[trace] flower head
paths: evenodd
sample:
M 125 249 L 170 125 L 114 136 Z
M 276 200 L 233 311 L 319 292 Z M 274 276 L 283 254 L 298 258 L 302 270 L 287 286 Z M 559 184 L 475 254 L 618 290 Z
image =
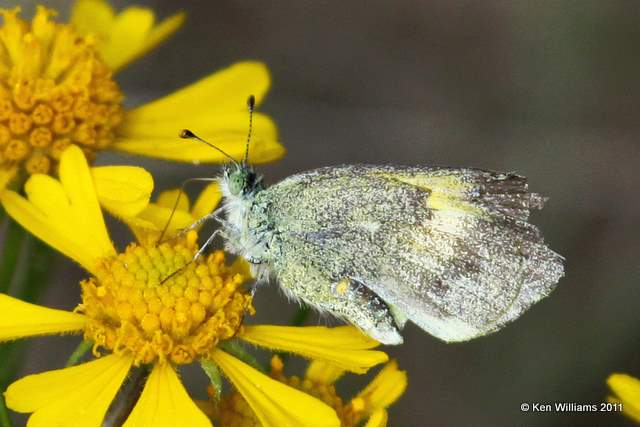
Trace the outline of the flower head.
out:
M 247 278 L 235 269 L 226 266 L 224 253 L 220 251 L 199 259 L 187 266 L 187 262 L 193 258 L 197 249 L 195 232 L 191 232 L 184 243 L 166 243 L 149 248 L 133 243 L 122 253 L 101 261 L 95 276 L 82 282 L 82 303 L 76 311 L 84 314 L 88 320 L 85 330 L 85 339 L 94 342 L 94 355 L 99 356 L 101 347 L 111 352 L 134 355 L 134 364 L 169 361 L 175 364 L 191 363 L 197 358 L 208 357 L 218 342 L 231 339 L 238 333 L 245 313 L 254 314 L 250 295 L 240 287 Z M 181 272 L 161 283 L 162 279 L 167 277 L 176 271 Z
M 119 87 L 113 79 L 111 70 L 96 51 L 93 37 L 79 35 L 71 26 L 55 23 L 51 19 L 55 12 L 39 6 L 31 22 L 20 19 L 20 7 L 1 11 L 5 23 L 0 29 L 0 37 L 3 47 L 0 57 L 0 79 L 3 83 L 0 87 L 0 168 L 7 173 L 48 173 L 54 169 L 64 148 L 72 144 L 82 147 L 87 154 L 93 155 L 95 151 L 105 149 L 113 142 L 116 128 L 123 120 L 122 94 Z
M 198 360 L 217 365 L 244 397 L 263 425 L 297 425 L 312 413 L 314 420 L 305 425 L 328 426 L 340 425 L 335 410 L 321 401 L 271 378 L 225 351 L 219 344 L 236 339 L 268 348 L 294 352 L 358 373 L 387 360 L 386 354 L 371 349 L 379 344 L 351 327 L 326 328 L 322 327 L 244 326 L 243 316 L 253 314 L 250 296 L 241 285 L 249 277 L 243 264 L 225 265 L 223 253 L 219 251 L 193 261 L 198 233 L 191 231 L 183 236 L 175 235 L 164 243 L 130 244 L 124 252 L 118 252 L 109 238 L 98 202 L 97 183 L 81 150 L 73 145 L 61 153 L 60 180 L 41 174 L 33 175 L 25 185 L 26 199 L 11 190 L 0 195 L 3 206 L 22 226 L 87 269 L 93 276 L 82 282 L 82 301 L 73 312 L 40 307 L 0 294 L 0 341 L 30 336 L 65 333 L 83 333 L 85 338 L 94 342 L 95 360 L 74 367 L 28 376 L 10 385 L 5 394 L 7 405 L 16 411 L 32 413 L 29 425 L 71 425 L 79 421 L 86 426 L 100 426 L 105 414 L 131 367 L 146 363 L 153 366 L 145 387 L 125 426 L 154 425 L 161 420 L 180 420 L 180 425 L 209 426 L 210 422 L 189 397 L 176 374 L 180 366 Z
M 184 20 L 184 13 L 177 13 L 156 25 L 153 12 L 147 8 L 131 7 L 118 14 L 103 0 L 78 0 L 74 6 L 70 24 L 55 22 L 55 11 L 39 6 L 30 22 L 22 19 L 19 8 L 0 10 L 4 22 L 0 27 L 0 191 L 12 182 L 20 186 L 31 175 L 38 173 L 55 174 L 61 153 L 69 145 L 79 145 L 91 161 L 101 150 L 112 150 L 178 161 L 199 162 L 221 162 L 225 160 L 220 153 L 196 142 L 179 140 L 177 133 L 181 128 L 191 127 L 232 155 L 240 157 L 244 149 L 247 130 L 246 98 L 252 93 L 260 103 L 269 88 L 270 78 L 266 66 L 257 62 L 242 62 L 205 78 L 172 94 L 133 109 L 124 108 L 124 93 L 114 79 L 114 74 L 124 66 L 153 48 L 177 30 Z M 271 119 L 261 113 L 254 116 L 255 130 L 250 151 L 252 162 L 263 162 L 277 159 L 285 153 L 277 138 L 277 131 Z
M 361 425 L 363 421 L 368 420 L 367 427 L 381 427 L 386 426 L 387 415 L 385 409 L 392 404 L 404 393 L 407 383 L 406 372 L 399 370 L 395 361 L 390 362 L 382 369 L 368 386 L 349 401 L 345 401 L 337 392 L 334 383 L 344 374 L 343 370 L 324 362 L 312 361 L 309 365 L 303 379 L 297 376 L 288 376 L 284 374 L 284 364 L 278 356 L 274 356 L 271 361 L 271 369 L 270 376 L 280 382 L 302 391 L 317 398 L 333 408 L 339 416 L 342 427 L 353 427 Z M 211 411 L 219 420 L 221 425 L 230 427 L 239 426 L 260 426 L 260 422 L 241 394 L 236 391 L 223 395 L 218 401 L 216 392 L 211 385 L 208 390 L 212 397 L 213 407 Z
M 622 406 L 623 413 L 636 422 L 640 424 L 640 379 L 634 377 L 626 374 L 616 373 L 610 375 L 606 382 L 613 393 L 613 396 L 609 396 L 607 400 L 611 403 L 623 405 Z

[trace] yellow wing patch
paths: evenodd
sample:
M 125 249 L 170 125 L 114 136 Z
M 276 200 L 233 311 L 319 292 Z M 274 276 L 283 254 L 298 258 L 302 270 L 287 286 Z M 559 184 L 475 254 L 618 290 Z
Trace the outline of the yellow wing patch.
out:
M 341 296 L 345 294 L 347 292 L 349 285 L 349 280 L 347 279 L 343 279 L 336 285 L 335 289 L 335 293 Z
M 472 184 L 464 182 L 460 176 L 452 175 L 432 175 L 426 174 L 409 176 L 397 174 L 384 174 L 386 178 L 397 180 L 410 185 L 427 190 L 430 194 L 427 198 L 427 207 L 434 210 L 447 211 L 454 211 L 466 214 L 478 214 L 482 213 L 482 209 L 469 201 L 469 193 L 473 188 Z

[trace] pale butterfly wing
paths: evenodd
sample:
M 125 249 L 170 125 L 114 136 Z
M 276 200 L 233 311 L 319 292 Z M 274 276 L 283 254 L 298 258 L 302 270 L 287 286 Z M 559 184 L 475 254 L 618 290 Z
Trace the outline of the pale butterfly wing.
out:
M 374 166 L 341 166 L 320 169 L 292 176 L 256 195 L 256 205 L 265 212 L 250 218 L 268 218 L 268 227 L 274 230 L 268 246 L 270 268 L 285 290 L 313 305 L 347 319 L 382 342 L 395 343 L 402 341 L 395 328 L 408 318 L 433 335 L 446 341 L 467 340 L 496 330 L 517 317 L 533 304 L 550 293 L 563 273 L 562 258 L 546 246 L 537 228 L 527 222 L 530 209 L 541 209 L 543 200 L 540 196 L 528 192 L 525 178 L 519 176 L 471 169 L 378 167 Z M 250 229 L 261 225 L 251 224 Z

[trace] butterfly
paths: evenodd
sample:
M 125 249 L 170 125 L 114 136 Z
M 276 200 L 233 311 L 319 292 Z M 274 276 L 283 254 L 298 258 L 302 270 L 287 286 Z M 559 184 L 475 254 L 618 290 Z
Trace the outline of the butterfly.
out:
M 227 250 L 248 260 L 259 283 L 274 279 L 289 297 L 349 322 L 383 344 L 400 344 L 403 340 L 401 330 L 409 320 L 432 335 L 447 342 L 465 341 L 494 332 L 516 319 L 534 304 L 550 294 L 564 273 L 563 258 L 546 245 L 539 230 L 528 221 L 530 212 L 544 207 L 545 198 L 529 191 L 526 178 L 517 174 L 462 168 L 344 165 L 317 169 L 293 175 L 269 187 L 264 184 L 263 177 L 247 164 L 248 146 L 243 162 L 234 161 L 224 167 L 219 181 L 223 197 L 222 209 L 210 214 L 222 223 L 216 234 L 222 235 Z M 186 129 L 180 136 L 204 141 Z

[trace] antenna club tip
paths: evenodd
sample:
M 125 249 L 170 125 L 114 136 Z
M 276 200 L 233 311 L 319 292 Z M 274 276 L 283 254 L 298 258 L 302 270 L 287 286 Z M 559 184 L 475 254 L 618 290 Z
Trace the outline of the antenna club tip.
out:
M 195 134 L 189 130 L 187 129 L 182 129 L 179 133 L 179 137 L 185 139 L 194 138 L 195 136 Z
M 250 110 L 253 110 L 255 105 L 255 97 L 254 95 L 250 95 L 247 100 L 247 105 Z

